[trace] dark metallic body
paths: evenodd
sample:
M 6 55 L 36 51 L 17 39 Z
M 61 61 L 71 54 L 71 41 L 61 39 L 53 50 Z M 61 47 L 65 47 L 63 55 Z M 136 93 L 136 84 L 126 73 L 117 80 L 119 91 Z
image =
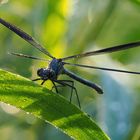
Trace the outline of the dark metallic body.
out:
M 114 69 L 100 67 L 83 65 L 79 64 L 73 64 L 65 62 L 64 61 L 74 58 L 89 57 L 87 56 L 98 55 L 108 53 L 117 52 L 115 51 L 120 51 L 136 47 L 140 46 L 140 41 L 130 43 L 116 46 L 103 49 L 94 51 L 88 52 L 81 54 L 74 55 L 59 59 L 57 59 L 54 57 L 44 48 L 33 38 L 29 35 L 20 29 L 4 20 L 1 17 L 0 19 L 0 23 L 14 32 L 29 43 L 42 52 L 51 58 L 53 59 L 50 61 L 45 59 L 39 58 L 33 56 L 23 55 L 25 54 L 11 53 L 11 54 L 22 57 L 27 58 L 29 58 L 37 60 L 48 61 L 50 62 L 48 68 L 44 68 L 38 69 L 37 73 L 39 77 L 39 78 L 33 80 L 33 81 L 42 80 L 44 81 L 40 84 L 43 85 L 45 81 L 50 80 L 51 80 L 54 86 L 53 85 L 52 90 L 54 87 L 56 91 L 58 94 L 58 87 L 61 86 L 67 86 L 71 88 L 71 92 L 70 101 L 71 103 L 72 95 L 73 91 L 75 91 L 78 101 L 79 106 L 80 108 L 80 103 L 76 88 L 74 86 L 74 81 L 70 80 L 58 80 L 59 75 L 64 74 L 68 75 L 71 78 L 97 91 L 97 93 L 102 94 L 103 92 L 102 88 L 96 84 L 92 82 L 82 78 L 64 68 L 64 65 L 69 65 L 81 67 L 86 68 L 96 69 L 103 70 L 119 72 L 127 73 L 132 74 L 140 74 L 140 72 L 129 71 Z M 56 85 L 55 83 L 59 84 L 60 85 Z
M 56 58 L 52 59 L 52 60 L 48 66 L 48 68 L 42 68 L 37 71 L 38 77 L 39 75 L 42 79 L 43 80 L 48 80 L 48 79 L 52 81 L 55 80 L 57 80 L 58 76 L 64 72 L 64 68 L 63 65 L 64 65 L 61 59 L 54 59 Z
M 86 85 L 94 89 L 99 93 L 102 94 L 103 92 L 101 88 L 97 85 L 92 82 L 89 81 L 80 77 L 69 71 L 63 67 L 64 63 L 63 64 L 62 59 L 53 59 L 50 63 L 48 67 L 49 68 L 42 68 L 37 71 L 38 76 L 42 78 L 39 80 L 43 80 L 45 81 L 49 79 L 49 80 L 53 81 L 57 81 L 58 76 L 61 74 L 65 74 L 74 79 L 85 85 Z

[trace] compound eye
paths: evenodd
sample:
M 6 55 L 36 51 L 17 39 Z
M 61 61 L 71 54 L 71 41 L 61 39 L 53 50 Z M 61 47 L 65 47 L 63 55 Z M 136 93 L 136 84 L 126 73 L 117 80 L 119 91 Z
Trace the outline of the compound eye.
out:
M 42 68 L 41 68 L 37 70 L 37 75 L 41 77 L 43 73 L 44 69 Z

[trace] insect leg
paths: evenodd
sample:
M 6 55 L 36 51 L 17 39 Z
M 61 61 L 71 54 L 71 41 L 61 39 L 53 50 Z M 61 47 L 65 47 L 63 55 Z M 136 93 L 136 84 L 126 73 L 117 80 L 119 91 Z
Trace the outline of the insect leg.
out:
M 46 80 L 42 80 L 44 81 L 40 84 L 43 85 L 44 84 Z
M 73 84 L 71 86 L 73 87 L 70 87 L 71 89 L 70 102 L 71 104 L 72 98 L 73 93 L 74 81 L 68 80 L 63 80 L 61 81 Z
M 58 85 L 57 87 L 54 81 L 50 81 L 53 83 L 53 86 L 51 90 L 53 90 L 54 87 L 56 91 L 56 93 L 58 93 L 58 87 L 57 89 Z
M 81 107 L 79 98 L 76 88 L 74 86 L 74 82 L 70 80 L 57 80 L 56 82 L 60 83 L 59 84 L 67 86 L 71 88 L 71 90 L 70 103 L 71 103 L 73 91 L 74 90 L 76 95 L 79 107 L 80 109 Z M 72 83 L 72 85 L 71 85 L 66 82 Z
M 40 78 L 38 78 L 36 79 L 31 80 L 34 81 L 43 80 Z

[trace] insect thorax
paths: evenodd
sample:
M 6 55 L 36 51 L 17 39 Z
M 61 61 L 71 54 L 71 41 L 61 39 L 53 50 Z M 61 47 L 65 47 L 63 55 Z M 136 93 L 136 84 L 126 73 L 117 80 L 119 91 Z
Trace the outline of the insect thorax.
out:
M 48 67 L 49 68 L 42 68 L 37 71 L 37 75 L 43 79 L 44 80 L 50 79 L 51 80 L 56 80 L 58 76 L 58 75 L 63 73 L 63 62 L 59 59 L 53 59 L 50 63 Z
M 57 76 L 62 73 L 64 68 L 63 67 L 63 63 L 61 59 L 53 59 L 50 63 L 48 68 L 53 71 L 56 75 Z

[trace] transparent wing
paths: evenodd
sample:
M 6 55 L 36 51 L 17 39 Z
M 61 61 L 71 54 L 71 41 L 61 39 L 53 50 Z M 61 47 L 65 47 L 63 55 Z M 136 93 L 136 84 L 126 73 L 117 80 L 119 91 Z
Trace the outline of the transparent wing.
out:
M 39 50 L 45 54 L 52 58 L 55 58 L 44 48 L 32 37 L 17 27 L 16 26 L 9 23 L 1 18 L 0 19 L 0 23 L 2 24 L 9 29 L 14 32 L 19 36 L 32 45 L 37 49 Z
M 12 52 L 11 52 L 7 54 L 14 55 L 20 57 L 32 59 L 37 60 L 50 62 L 50 61 L 42 58 L 34 57 L 36 56 L 31 56 L 23 54 L 16 53 Z
M 129 44 L 124 44 L 116 46 L 103 49 L 94 51 L 92 51 L 80 54 L 69 56 L 61 59 L 64 61 L 67 60 L 74 58 L 78 58 L 90 56 L 95 55 L 97 55 L 109 53 L 120 51 L 132 48 L 140 46 L 140 41 L 136 41 L 138 42 L 127 43 Z
M 96 69 L 108 71 L 120 72 L 123 73 L 136 74 L 140 74 L 140 72 L 130 71 L 122 70 L 118 69 L 114 69 L 101 67 L 91 66 L 85 65 L 75 64 L 64 62 L 64 64 L 75 66 L 80 67 L 87 68 Z

